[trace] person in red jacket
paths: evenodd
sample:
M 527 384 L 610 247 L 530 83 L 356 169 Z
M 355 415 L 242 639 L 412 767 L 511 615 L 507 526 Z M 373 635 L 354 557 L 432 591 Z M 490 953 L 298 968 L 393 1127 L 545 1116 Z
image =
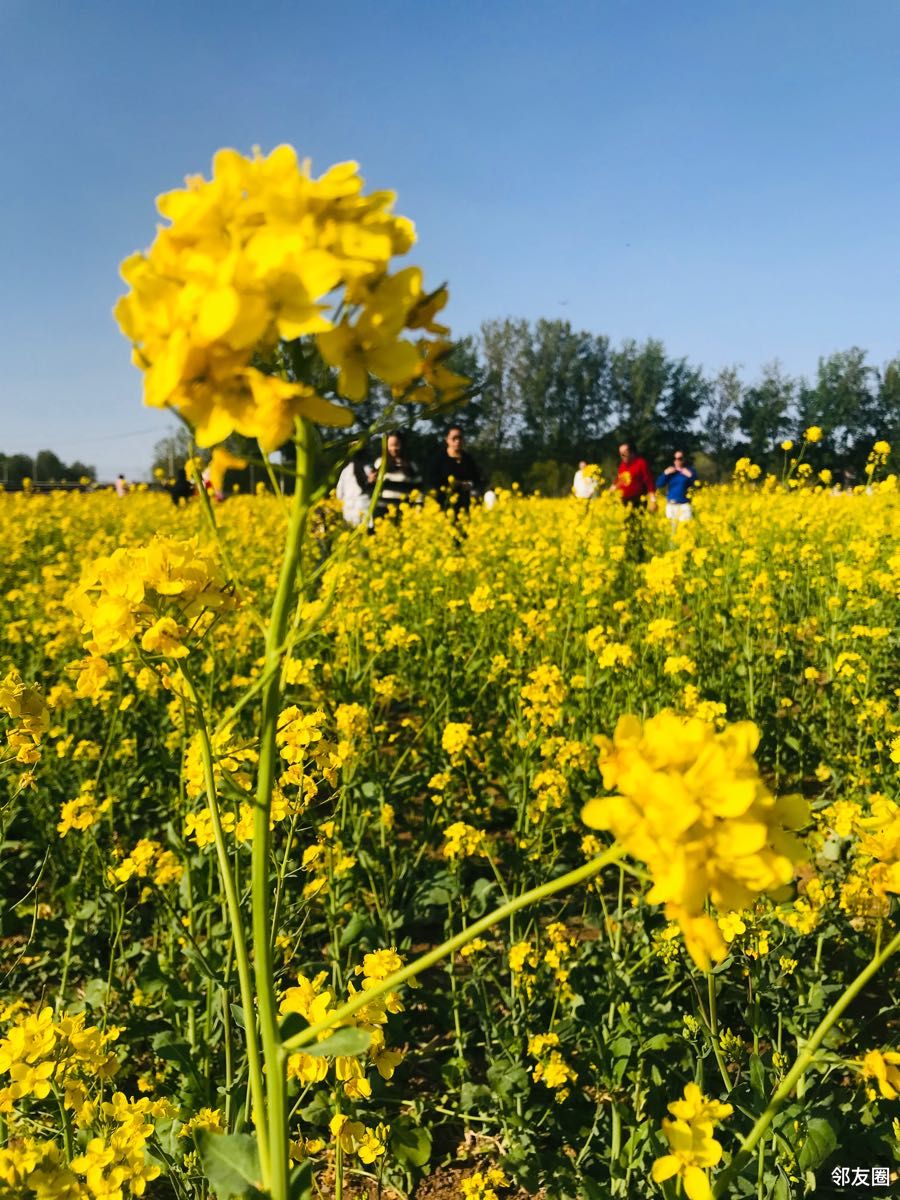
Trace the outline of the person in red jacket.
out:
M 635 508 L 640 505 L 643 498 L 647 496 L 647 507 L 653 512 L 656 506 L 654 478 L 645 459 L 635 454 L 633 443 L 625 441 L 619 447 L 620 461 L 617 478 L 612 490 L 616 490 L 624 505 Z
M 617 491 L 625 510 L 625 559 L 636 564 L 645 559 L 644 545 L 644 500 L 646 496 L 646 510 L 653 512 L 656 506 L 654 478 L 645 459 L 636 455 L 633 443 L 626 441 L 619 446 L 620 463 L 617 478 L 611 490 Z

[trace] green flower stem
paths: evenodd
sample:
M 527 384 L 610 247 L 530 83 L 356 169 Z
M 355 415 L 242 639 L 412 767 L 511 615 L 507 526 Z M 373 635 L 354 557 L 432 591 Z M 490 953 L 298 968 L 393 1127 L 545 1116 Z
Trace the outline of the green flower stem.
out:
M 302 418 L 296 424 L 297 472 L 280 574 L 266 633 L 266 649 L 263 671 L 268 678 L 261 694 L 261 722 L 251 867 L 251 895 L 254 965 L 261 1040 L 265 1064 L 270 1170 L 263 1175 L 272 1200 L 287 1200 L 289 1187 L 289 1151 L 287 1085 L 285 1063 L 281 1050 L 272 948 L 269 865 L 271 848 L 270 810 L 277 763 L 276 733 L 281 704 L 281 661 L 300 563 L 304 527 L 311 493 L 311 426 Z
M 716 979 L 710 970 L 707 977 L 709 1012 L 709 1025 L 712 1048 L 718 1066 L 727 1092 L 732 1089 L 732 1081 L 728 1073 L 719 1041 L 717 1010 Z
M 74 1155 L 74 1147 L 71 1122 L 58 1086 L 54 1083 L 50 1086 L 58 1107 L 63 1132 L 65 1157 L 67 1164 L 71 1162 Z
M 352 999 L 324 1018 L 283 1042 L 282 1049 L 286 1055 L 317 1039 L 319 1035 L 339 1026 L 361 1008 L 385 993 L 395 989 L 463 947 L 479 935 L 521 909 L 533 903 L 590 879 L 606 866 L 616 861 L 622 853 L 621 847 L 614 843 L 604 854 L 553 880 L 538 886 L 505 903 L 461 932 L 389 976 L 370 989 L 361 991 Z
M 712 1194 L 717 1199 L 725 1195 L 734 1178 L 749 1162 L 755 1147 L 766 1132 L 778 1111 L 806 1070 L 828 1033 L 846 1009 L 868 982 L 900 947 L 900 933 L 898 933 L 879 955 L 875 957 L 858 975 L 829 1010 L 812 1035 L 806 1042 L 802 1051 L 772 1097 L 767 1108 L 744 1139 L 731 1164 L 718 1176 Z
M 210 814 L 220 875 L 225 895 L 233 940 L 244 1016 L 250 1090 L 254 1123 L 257 1132 L 261 1171 L 268 1173 L 269 1147 L 265 1118 L 265 1097 L 259 1047 L 255 1027 L 253 982 L 240 902 L 222 826 L 215 783 L 213 757 L 209 731 L 199 697 L 190 677 L 182 664 L 181 671 L 194 707 L 194 714 L 198 729 L 208 809 Z

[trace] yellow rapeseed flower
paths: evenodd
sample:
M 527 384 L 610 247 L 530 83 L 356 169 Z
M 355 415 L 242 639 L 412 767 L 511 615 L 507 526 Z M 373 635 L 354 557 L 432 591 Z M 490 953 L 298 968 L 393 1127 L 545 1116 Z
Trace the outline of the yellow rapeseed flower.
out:
M 667 710 L 644 722 L 630 715 L 619 719 L 613 740 L 601 739 L 600 765 L 605 786 L 618 791 L 615 796 L 590 801 L 582 812 L 583 821 L 593 828 L 611 830 L 628 852 L 649 866 L 654 882 L 647 899 L 665 905 L 667 917 L 680 923 L 691 956 L 703 968 L 724 956 L 724 944 L 716 924 L 703 911 L 708 897 L 721 912 L 740 911 L 761 893 L 778 893 L 792 878 L 794 865 L 805 857 L 804 845 L 787 830 L 803 824 L 809 810 L 798 797 L 774 798 L 761 780 L 753 754 L 759 739 L 758 728 L 748 721 L 730 725 L 720 732 L 697 718 L 682 718 Z

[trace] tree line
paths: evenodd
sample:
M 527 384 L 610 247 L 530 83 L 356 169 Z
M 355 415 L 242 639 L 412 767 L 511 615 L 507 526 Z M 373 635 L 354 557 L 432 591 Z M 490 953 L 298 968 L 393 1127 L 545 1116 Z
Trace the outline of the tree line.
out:
M 783 462 L 782 441 L 800 441 L 804 428 L 819 426 L 824 439 L 807 452 L 817 466 L 861 472 L 874 440 L 883 438 L 895 446 L 900 438 L 900 356 L 879 367 L 867 362 L 867 352 L 857 347 L 821 357 L 814 381 L 788 375 L 777 361 L 764 365 L 756 378 L 745 380 L 736 364 L 709 376 L 685 358 L 671 355 L 658 338 L 612 345 L 608 337 L 574 329 L 566 320 L 504 320 L 485 321 L 477 335 L 456 344 L 454 368 L 473 377 L 476 391 L 461 416 L 472 443 L 489 470 L 554 490 L 580 459 L 613 465 L 620 440 L 632 439 L 654 464 L 667 459 L 675 448 L 682 448 L 697 462 L 707 479 L 728 477 L 737 459 L 747 456 L 764 468 L 777 470 Z
M 747 380 L 738 364 L 709 375 L 686 358 L 670 354 L 660 339 L 626 340 L 616 347 L 607 336 L 574 329 L 569 321 L 506 319 L 484 321 L 477 333 L 457 341 L 447 365 L 472 380 L 469 398 L 461 405 L 435 414 L 412 404 L 396 407 L 391 423 L 407 432 L 410 455 L 425 468 L 450 420 L 459 420 L 486 474 L 497 484 L 515 481 L 550 494 L 568 490 L 573 470 L 581 458 L 613 469 L 621 440 L 633 440 L 654 466 L 667 460 L 675 448 L 685 449 L 705 479 L 729 478 L 736 461 L 743 456 L 776 473 L 783 464 L 782 442 L 789 439 L 799 444 L 804 429 L 814 425 L 823 429 L 823 440 L 807 448 L 805 456 L 817 469 L 848 470 L 860 477 L 873 441 L 883 439 L 896 446 L 900 440 L 900 356 L 879 367 L 867 362 L 867 352 L 857 347 L 820 357 L 814 380 L 788 374 L 776 360 L 763 366 L 756 376 Z M 388 392 L 373 389 L 366 401 L 355 406 L 357 435 L 377 422 L 392 401 Z M 287 373 L 310 379 L 310 339 L 285 346 Z M 157 446 L 156 463 L 167 468 L 188 453 L 189 437 L 181 433 Z M 253 447 L 235 438 L 234 451 L 254 458 Z M 327 375 L 329 369 L 319 362 L 313 366 Z
M 41 485 L 67 483 L 76 484 L 86 480 L 94 481 L 96 474 L 94 467 L 78 461 L 68 464 L 64 463 L 53 450 L 43 449 L 34 456 L 18 453 L 8 455 L 0 452 L 0 485 L 9 489 L 21 489 L 24 480 L 29 479 L 34 484 Z

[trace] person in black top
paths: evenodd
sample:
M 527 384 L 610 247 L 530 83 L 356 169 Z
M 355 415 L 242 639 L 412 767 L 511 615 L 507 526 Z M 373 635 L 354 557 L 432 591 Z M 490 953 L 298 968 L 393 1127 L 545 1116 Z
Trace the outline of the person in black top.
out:
M 182 500 L 187 501 L 194 495 L 195 491 L 193 484 L 188 481 L 185 469 L 182 467 L 177 469 L 174 480 L 168 488 L 173 504 L 178 505 Z
M 381 491 L 376 503 L 375 517 L 396 516 L 401 505 L 408 502 L 410 495 L 419 485 L 416 468 L 408 459 L 402 435 L 399 431 L 391 431 L 386 438 L 386 460 Z M 371 477 L 372 484 L 377 477 L 382 461 L 380 457 L 375 462 Z
M 472 498 L 483 496 L 484 488 L 481 473 L 474 459 L 464 448 L 464 435 L 460 425 L 452 425 L 447 429 L 445 450 L 440 452 L 433 465 L 430 484 L 437 491 L 439 502 L 443 508 L 449 508 L 455 514 L 461 511 L 468 511 Z

